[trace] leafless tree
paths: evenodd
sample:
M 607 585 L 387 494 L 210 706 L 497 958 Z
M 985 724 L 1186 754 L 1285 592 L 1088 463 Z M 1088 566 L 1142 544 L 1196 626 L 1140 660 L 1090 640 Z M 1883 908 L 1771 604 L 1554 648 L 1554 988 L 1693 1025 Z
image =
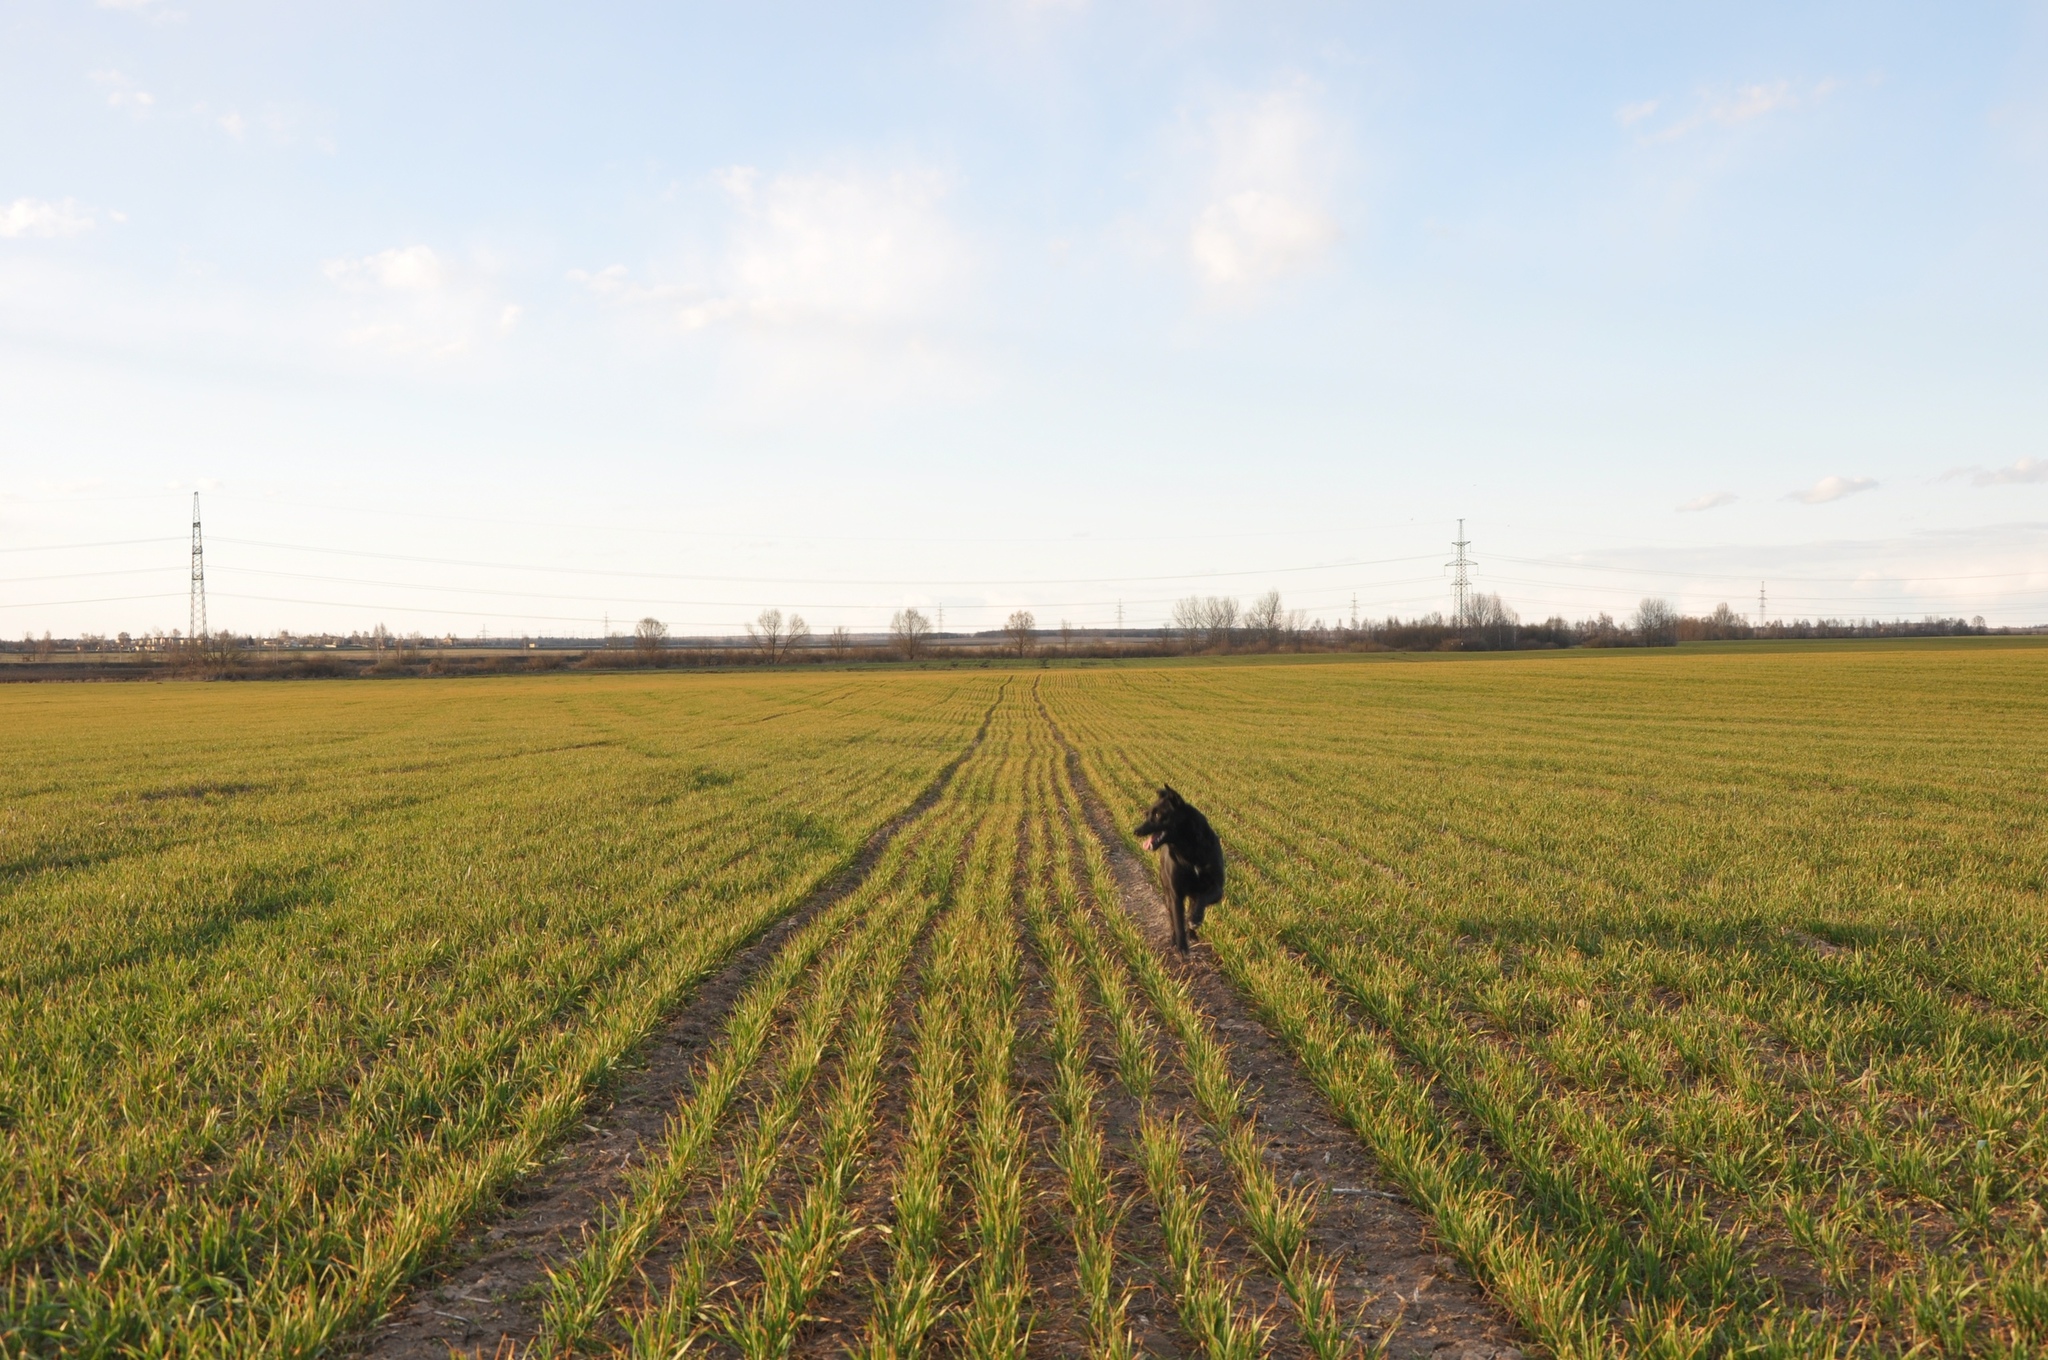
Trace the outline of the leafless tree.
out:
M 208 673 L 216 677 L 227 676 L 239 669 L 245 657 L 244 641 L 227 630 L 221 630 L 201 638 L 200 652 L 203 664 Z
M 1279 590 L 1270 590 L 1252 601 L 1244 613 L 1244 627 L 1253 637 L 1272 646 L 1279 646 L 1287 614 Z
M 773 665 L 786 658 L 791 650 L 808 642 L 811 630 L 800 615 L 792 614 L 786 621 L 779 608 L 762 610 L 755 622 L 745 625 L 752 645 L 768 664 Z
M 771 666 L 775 663 L 784 638 L 784 621 L 780 609 L 768 608 L 761 611 L 756 620 L 745 625 L 751 644 Z
M 1070 620 L 1062 619 L 1060 625 L 1062 655 L 1067 655 L 1071 653 L 1073 630 Z
M 1515 647 L 1519 618 L 1515 611 L 1504 603 L 1497 593 L 1476 593 L 1468 601 L 1468 629 L 1473 639 L 1488 650 L 1506 650 Z
M 923 649 L 932 629 L 931 620 L 917 608 L 906 608 L 895 613 L 892 618 L 891 633 L 898 648 L 906 658 L 914 660 Z
M 1170 629 L 1181 638 L 1186 650 L 1193 651 L 1200 645 L 1206 631 L 1206 617 L 1201 599 L 1196 596 L 1188 596 L 1176 602 L 1171 613 L 1169 624 Z
M 634 634 L 635 649 L 645 663 L 652 664 L 658 662 L 665 647 L 669 629 L 665 623 L 650 616 L 642 619 L 635 625 Z
M 1202 601 L 1202 617 L 1208 643 L 1213 648 L 1227 649 L 1232 643 L 1240 618 L 1239 604 L 1235 597 L 1222 597 L 1210 596 Z
M 1748 637 L 1752 635 L 1752 630 L 1747 620 L 1733 611 L 1725 601 L 1718 604 L 1712 613 L 1697 621 L 1698 636 L 1703 640 L 1723 640 Z
M 1035 617 L 1029 610 L 1016 610 L 1010 614 L 1004 626 L 1017 655 L 1021 659 L 1029 653 L 1035 628 Z
M 47 629 L 40 640 L 35 643 L 35 656 L 38 661 L 47 662 L 50 658 L 54 650 L 54 643 L 51 635 Z
M 1675 646 L 1678 639 L 1678 613 L 1668 600 L 1647 596 L 1640 603 L 1634 619 L 1634 627 L 1644 646 Z
M 844 660 L 850 651 L 852 644 L 852 635 L 845 626 L 841 625 L 833 628 L 826 638 L 827 644 L 835 660 Z

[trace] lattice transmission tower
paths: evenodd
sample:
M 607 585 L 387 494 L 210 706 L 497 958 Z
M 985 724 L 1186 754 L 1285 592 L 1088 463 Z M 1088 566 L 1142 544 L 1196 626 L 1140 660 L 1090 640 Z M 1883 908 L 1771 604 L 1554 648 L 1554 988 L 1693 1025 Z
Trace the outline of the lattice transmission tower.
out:
M 1453 560 L 1446 564 L 1454 570 L 1452 585 L 1453 599 L 1453 625 L 1459 627 L 1465 627 L 1470 621 L 1470 590 L 1469 569 L 1477 564 L 1466 555 L 1471 542 L 1465 538 L 1462 517 L 1458 522 L 1458 535 L 1453 544 L 1456 554 Z
M 195 491 L 193 498 L 190 567 L 189 637 L 195 641 L 203 639 L 208 633 L 199 493 Z

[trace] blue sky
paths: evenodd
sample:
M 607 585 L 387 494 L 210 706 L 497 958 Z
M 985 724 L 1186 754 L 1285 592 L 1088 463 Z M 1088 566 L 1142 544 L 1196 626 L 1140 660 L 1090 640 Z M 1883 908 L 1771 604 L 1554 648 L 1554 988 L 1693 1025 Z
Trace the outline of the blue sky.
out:
M 0 12 L 0 632 L 182 626 L 187 503 L 204 493 L 213 623 L 236 628 L 578 633 L 651 612 L 682 632 L 729 633 L 765 605 L 866 629 L 905 605 L 947 609 L 947 627 L 989 627 L 1020 605 L 1047 623 L 1157 622 L 1178 595 L 1265 591 L 1328 619 L 1444 608 L 1453 524 L 1465 518 L 1482 586 L 1528 617 L 1628 611 L 1642 595 L 1750 610 L 1764 578 L 1775 615 L 1981 613 L 1994 622 L 2048 621 L 2048 6 L 1325 6 L 1111 5 L 467 7 L 14 1 Z

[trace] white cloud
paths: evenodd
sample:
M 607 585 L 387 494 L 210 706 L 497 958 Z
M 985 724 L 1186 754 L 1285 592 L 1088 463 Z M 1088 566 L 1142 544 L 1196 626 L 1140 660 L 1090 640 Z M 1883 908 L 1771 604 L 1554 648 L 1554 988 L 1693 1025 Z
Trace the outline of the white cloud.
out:
M 417 244 L 383 250 L 366 256 L 334 258 L 322 263 L 323 275 L 354 300 L 341 338 L 349 346 L 382 351 L 403 357 L 440 359 L 467 352 L 478 337 L 491 333 L 506 334 L 516 327 L 524 310 L 494 295 L 485 269 L 448 260 L 427 245 Z
M 1807 504 L 1820 504 L 1834 501 L 1850 495 L 1874 489 L 1879 485 L 1874 478 L 1848 478 L 1836 475 L 1823 478 L 1810 487 L 1788 493 L 1785 499 L 1798 501 Z
M 1724 491 L 1701 495 L 1677 507 L 1678 512 L 1701 512 L 1723 507 L 1740 499 L 1735 493 Z
M 332 282 L 355 291 L 380 288 L 418 292 L 438 290 L 445 282 L 445 272 L 439 256 L 426 245 L 390 249 L 357 259 L 339 258 L 324 262 L 323 271 Z
M 95 225 L 93 217 L 70 198 L 55 202 L 40 199 L 20 198 L 0 207 L 0 238 L 57 237 L 77 235 L 93 229 Z M 115 220 L 120 220 L 120 214 L 114 214 Z
M 816 403 L 831 409 L 961 397 L 983 385 L 943 335 L 962 310 L 973 276 L 973 251 L 946 211 L 950 180 L 927 168 L 769 173 L 746 165 L 717 171 L 709 184 L 726 217 L 722 240 L 686 246 L 680 255 L 692 263 L 668 278 L 638 276 L 623 264 L 569 271 L 568 279 L 609 304 L 657 323 L 668 338 L 692 335 L 727 369 L 722 388 L 742 418 L 781 417 Z
M 247 129 L 247 120 L 238 112 L 232 111 L 217 118 L 218 125 L 231 137 L 238 141 L 244 140 Z
M 819 320 L 840 324 L 892 323 L 931 314 L 964 271 L 966 251 L 940 206 L 948 187 L 943 177 L 927 171 L 886 175 L 781 175 L 765 181 L 750 167 L 734 167 L 718 177 L 739 214 L 725 264 L 730 294 L 684 310 L 686 323 L 694 316 L 702 325 L 731 315 L 772 322 Z
M 1793 92 L 1789 81 L 1781 79 L 1768 85 L 1754 84 L 1739 87 L 1711 102 L 1704 115 L 1713 122 L 1730 126 L 1751 121 L 1777 111 L 1798 106 L 1799 100 Z
M 90 78 L 94 84 L 106 92 L 109 107 L 128 111 L 138 117 L 146 116 L 152 112 L 156 101 L 151 93 L 140 88 L 120 71 L 110 69 L 92 72 Z
M 1969 477 L 1973 485 L 1982 486 L 2039 483 L 2048 483 L 2048 460 L 2031 457 L 2021 457 L 2011 465 L 1988 469 L 1981 466 L 1959 467 L 1944 474 L 1942 480 Z
M 867 329 L 900 327 L 930 319 L 943 309 L 967 274 L 967 250 L 941 208 L 948 185 L 935 173 L 762 175 L 753 167 L 731 167 L 715 176 L 732 215 L 726 244 L 700 286 L 636 281 L 624 265 L 569 271 L 567 277 L 608 302 L 668 308 L 676 324 L 687 331 L 740 322 L 759 328 Z
M 183 19 L 185 15 L 164 5 L 161 0 L 96 0 L 99 8 L 123 11 L 159 22 Z
M 1824 79 L 1802 89 L 1786 78 L 1731 87 L 1709 87 L 1697 92 L 1691 112 L 1663 127 L 1640 134 L 1640 140 L 1653 143 L 1674 141 L 1709 127 L 1733 129 L 1760 122 L 1773 115 L 1819 104 L 1839 86 L 1837 80 Z M 1624 106 L 1616 115 L 1623 127 L 1631 127 L 1652 117 L 1661 105 L 1656 99 Z
M 1212 284 L 1230 286 L 1267 281 L 1314 262 L 1338 237 L 1334 221 L 1325 213 L 1302 201 L 1258 190 L 1245 190 L 1205 207 L 1198 217 L 1189 241 L 1190 254 L 1200 274 Z
M 1229 103 L 1210 119 L 1205 140 L 1210 162 L 1207 189 L 1187 234 L 1187 256 L 1199 279 L 1217 290 L 1243 291 L 1315 265 L 1337 241 L 1340 229 L 1327 204 L 1337 158 L 1331 130 L 1314 108 L 1304 85 L 1293 84 Z

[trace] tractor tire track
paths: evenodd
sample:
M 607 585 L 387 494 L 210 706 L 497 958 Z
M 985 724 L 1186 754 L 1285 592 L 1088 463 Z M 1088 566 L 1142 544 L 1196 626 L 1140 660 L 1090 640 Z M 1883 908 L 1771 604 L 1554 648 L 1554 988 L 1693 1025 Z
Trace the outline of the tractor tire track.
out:
M 1311 1236 L 1325 1254 L 1344 1263 L 1335 1294 L 1344 1314 L 1362 1313 L 1366 1340 L 1393 1328 L 1387 1355 L 1445 1360 L 1519 1360 L 1528 1343 L 1511 1317 L 1435 1239 L 1426 1216 L 1381 1175 L 1372 1156 L 1329 1106 L 1281 1039 L 1266 1027 L 1198 941 L 1185 964 L 1174 961 L 1166 904 L 1155 877 L 1127 847 L 1109 810 L 1083 770 L 1079 752 L 1052 723 L 1088 823 L 1086 830 L 1101 842 L 1116 880 L 1121 909 L 1137 921 L 1152 945 L 1187 979 L 1197 1001 L 1230 1045 L 1233 1075 L 1244 1084 L 1283 1184 L 1320 1183 L 1327 1195 Z

